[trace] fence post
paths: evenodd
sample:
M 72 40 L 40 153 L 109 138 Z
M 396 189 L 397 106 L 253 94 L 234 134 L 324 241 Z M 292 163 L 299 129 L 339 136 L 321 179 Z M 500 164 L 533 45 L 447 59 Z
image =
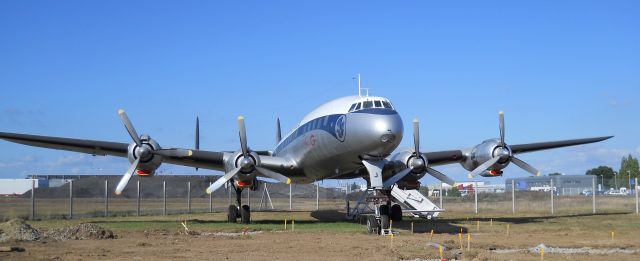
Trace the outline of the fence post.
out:
M 166 215 L 167 213 L 167 208 L 166 210 L 167 205 L 166 200 L 166 181 L 163 181 L 163 215 Z
M 35 184 L 36 180 L 34 179 L 32 179 L 31 194 L 31 206 L 30 219 L 33 220 L 35 219 Z
M 595 175 L 592 180 L 592 213 L 595 214 L 596 214 L 596 180 L 595 182 L 596 178 Z
M 210 193 L 209 196 L 209 212 L 212 213 L 213 211 L 213 204 L 212 197 L 213 193 Z M 212 182 L 210 182 L 210 187 L 212 184 Z
M 191 186 L 190 182 L 191 181 L 187 182 L 188 187 L 187 192 L 187 213 L 191 213 Z
M 515 213 L 515 181 L 513 178 L 511 182 L 512 194 L 512 213 Z
M 634 186 L 635 201 L 636 205 L 636 214 L 640 213 L 639 212 L 639 206 L 638 189 L 638 178 L 635 178 L 634 181 L 635 181 Z
M 70 180 L 69 185 L 69 219 L 72 219 L 73 217 L 73 180 Z
M 292 184 L 289 184 L 290 189 L 289 190 L 289 210 L 292 211 Z
M 138 179 L 137 184 L 137 189 L 136 206 L 137 206 L 136 209 L 137 216 L 140 216 L 140 182 Z
M 440 209 L 443 209 L 443 193 L 444 195 L 443 186 L 443 182 L 440 183 L 439 200 Z
M 316 210 L 319 210 L 319 184 L 316 180 Z
M 105 180 L 105 185 L 104 202 L 104 216 L 107 217 L 108 215 L 108 180 Z
M 475 208 L 475 212 L 477 215 L 478 211 L 478 199 L 477 194 L 478 196 L 477 187 L 477 182 L 478 181 L 474 182 L 474 192 Z
M 554 212 L 554 191 L 555 193 L 554 189 L 553 178 L 551 178 L 550 181 L 551 200 L 551 213 L 553 216 Z

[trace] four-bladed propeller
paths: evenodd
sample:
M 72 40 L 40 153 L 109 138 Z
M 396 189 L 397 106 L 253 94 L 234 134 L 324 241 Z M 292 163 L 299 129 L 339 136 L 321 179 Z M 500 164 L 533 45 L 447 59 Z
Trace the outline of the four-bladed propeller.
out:
M 505 142 L 505 131 L 504 116 L 504 112 L 500 111 L 499 114 L 499 127 L 500 133 L 499 146 L 493 152 L 493 157 L 489 160 L 477 167 L 469 173 L 469 179 L 473 179 L 476 175 L 480 174 L 485 171 L 493 165 L 498 162 L 503 163 L 510 161 L 526 171 L 534 175 L 539 176 L 540 172 L 536 169 L 525 162 L 521 160 L 514 156 L 509 148 Z
M 453 186 L 455 182 L 453 180 L 442 173 L 428 166 L 425 158 L 420 152 L 419 119 L 414 119 L 413 123 L 413 127 L 414 149 L 407 163 L 407 168 L 401 171 L 385 181 L 385 184 L 391 185 L 401 180 L 410 173 L 414 173 L 419 174 L 426 172 L 425 171 L 437 179 L 445 183 Z
M 239 136 L 241 148 L 241 159 L 237 161 L 236 168 L 226 173 L 207 188 L 206 192 L 210 194 L 219 188 L 239 173 L 250 174 L 255 172 L 287 184 L 291 184 L 291 180 L 287 177 L 279 173 L 274 172 L 258 165 L 254 157 L 260 157 L 256 155 L 251 154 L 247 144 L 247 138 L 245 124 L 243 116 L 239 116 L 238 119 Z
M 120 196 L 134 172 L 138 169 L 140 162 L 150 159 L 154 155 L 169 157 L 187 157 L 192 155 L 192 151 L 183 149 L 156 149 L 148 144 L 143 142 L 144 140 L 139 136 L 124 110 L 120 109 L 118 113 L 127 131 L 136 145 L 136 146 L 133 152 L 135 160 L 119 182 L 114 193 Z M 148 139 L 148 136 L 144 138 Z

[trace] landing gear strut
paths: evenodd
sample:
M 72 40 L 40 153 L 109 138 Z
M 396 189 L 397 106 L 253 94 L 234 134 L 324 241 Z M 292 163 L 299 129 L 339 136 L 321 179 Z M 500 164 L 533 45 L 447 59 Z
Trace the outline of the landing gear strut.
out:
M 241 219 L 241 223 L 246 224 L 250 223 L 250 207 L 247 205 L 242 205 L 242 194 L 243 188 L 239 188 L 233 185 L 234 182 L 230 182 L 232 186 L 236 193 L 236 199 L 237 205 L 229 205 L 228 212 L 228 222 L 235 223 L 239 217 Z M 236 206 L 241 206 L 240 208 Z

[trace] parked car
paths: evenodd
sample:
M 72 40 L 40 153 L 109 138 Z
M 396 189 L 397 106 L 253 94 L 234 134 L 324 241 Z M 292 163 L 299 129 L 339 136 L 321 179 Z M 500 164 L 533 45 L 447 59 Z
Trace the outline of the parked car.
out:
M 586 189 L 587 190 L 583 190 L 581 193 L 581 195 L 590 196 L 594 195 L 593 194 L 592 190 Z

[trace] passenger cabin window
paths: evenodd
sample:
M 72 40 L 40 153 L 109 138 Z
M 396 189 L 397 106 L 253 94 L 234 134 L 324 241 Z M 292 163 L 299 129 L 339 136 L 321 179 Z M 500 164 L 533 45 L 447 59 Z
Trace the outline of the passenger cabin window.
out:
M 373 107 L 373 102 L 371 101 L 364 101 L 363 103 L 363 107 L 364 109 Z
M 374 100 L 375 108 L 382 108 L 382 106 L 381 101 L 377 100 L 375 102 Z

